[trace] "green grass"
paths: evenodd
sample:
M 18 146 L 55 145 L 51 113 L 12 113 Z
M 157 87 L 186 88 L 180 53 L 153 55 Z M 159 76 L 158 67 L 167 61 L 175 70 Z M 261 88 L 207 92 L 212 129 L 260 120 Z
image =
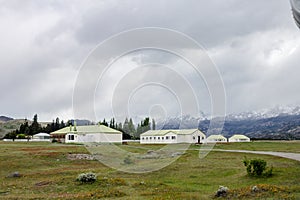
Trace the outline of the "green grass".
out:
M 216 144 L 214 148 L 217 149 L 240 150 L 244 150 L 263 151 L 268 151 L 287 152 L 300 153 L 300 141 L 253 141 L 255 142 L 237 143 L 232 143 Z
M 105 166 L 98 161 L 76 160 L 71 161 L 66 158 L 67 153 L 89 153 L 83 145 L 71 145 L 40 143 L 8 143 L 0 142 L 0 176 L 1 180 L 0 187 L 0 199 L 105 199 L 186 199 L 212 199 L 216 190 L 221 185 L 227 186 L 232 192 L 231 198 L 242 199 L 258 199 L 262 198 L 279 199 L 300 199 L 300 162 L 272 156 L 222 152 L 211 152 L 203 159 L 198 159 L 198 151 L 189 151 L 169 166 L 158 171 L 144 174 L 132 174 L 116 171 Z M 269 178 L 256 178 L 248 177 L 242 162 L 245 156 L 249 158 L 260 158 L 265 160 L 274 167 L 274 176 Z M 82 184 L 76 181 L 77 175 L 84 172 L 96 172 L 99 180 L 92 184 Z M 136 153 L 145 152 L 153 148 L 157 149 L 163 146 L 151 145 L 130 144 L 121 146 L 122 148 Z M 255 196 L 247 196 L 249 188 L 259 184 L 270 189 Z M 16 171 L 20 172 L 23 176 L 19 178 L 4 178 L 9 174 Z M 260 145 L 267 145 L 260 150 L 271 149 L 266 142 Z M 281 143 L 275 143 L 279 149 L 284 149 Z M 192 149 L 200 147 L 191 146 Z M 236 143 L 234 147 L 240 147 Z

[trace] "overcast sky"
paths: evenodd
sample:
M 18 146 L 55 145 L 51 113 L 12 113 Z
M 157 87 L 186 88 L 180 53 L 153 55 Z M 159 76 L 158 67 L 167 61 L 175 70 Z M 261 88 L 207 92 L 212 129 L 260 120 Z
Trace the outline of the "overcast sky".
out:
M 249 1 L 237 0 L 208 0 L 181 1 L 173 0 L 149 1 L 145 0 L 117 1 L 30 1 L 0 0 L 0 71 L 0 114 L 17 118 L 31 118 L 37 112 L 41 121 L 50 121 L 57 116 L 66 120 L 73 117 L 72 98 L 77 75 L 82 64 L 92 50 L 100 43 L 109 37 L 129 29 L 147 27 L 158 27 L 176 30 L 190 36 L 205 48 L 209 57 L 219 70 L 224 83 L 227 98 L 226 109 L 228 113 L 233 113 L 268 108 L 278 105 L 300 105 L 299 67 L 300 51 L 300 31 L 293 22 L 289 1 L 279 0 L 253 0 Z M 107 111 L 107 103 L 114 104 L 114 112 L 121 116 L 123 108 L 128 109 L 122 115 L 146 115 L 151 114 L 176 115 L 180 114 L 180 101 L 176 101 L 176 96 L 188 96 L 180 93 L 189 87 L 180 77 L 165 68 L 160 68 L 160 76 L 151 75 L 161 80 L 170 80 L 174 89 L 180 85 L 183 90 L 173 91 L 157 84 L 142 86 L 143 90 L 136 89 L 144 83 L 138 80 L 145 80 L 142 73 L 151 74 L 151 70 L 141 67 L 149 61 L 186 69 L 189 65 L 162 52 L 140 51 L 120 58 L 114 65 L 116 69 L 121 66 L 126 70 L 114 70 L 113 66 L 110 73 L 119 78 L 115 80 L 116 87 L 112 91 L 113 98 L 102 91 L 100 85 L 95 92 L 96 106 L 96 118 L 111 117 L 111 112 Z M 204 82 L 186 74 L 190 82 L 197 90 L 200 109 L 209 114 L 211 108 L 208 91 L 204 87 Z M 129 87 L 130 91 L 124 94 L 125 86 L 132 79 L 136 80 L 136 86 Z M 184 103 L 193 104 L 193 100 L 183 98 Z M 135 70 L 141 69 L 141 75 L 133 76 Z M 112 86 L 105 84 L 105 89 L 109 91 Z M 192 106 L 189 111 L 194 114 Z

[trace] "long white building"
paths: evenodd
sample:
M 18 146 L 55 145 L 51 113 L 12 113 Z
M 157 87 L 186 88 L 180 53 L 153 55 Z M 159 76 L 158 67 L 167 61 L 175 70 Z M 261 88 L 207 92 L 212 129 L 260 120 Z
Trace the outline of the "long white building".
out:
M 185 143 L 202 143 L 205 141 L 206 137 L 204 133 L 197 129 L 185 129 L 181 130 L 150 130 L 140 135 L 140 143 L 143 144 L 166 144 Z
M 90 142 L 105 143 L 122 143 L 122 134 L 120 131 L 107 127 L 103 125 L 90 125 L 88 126 L 72 126 L 61 129 L 54 132 L 50 133 L 52 139 L 55 139 L 61 142 L 70 143 L 86 143 Z

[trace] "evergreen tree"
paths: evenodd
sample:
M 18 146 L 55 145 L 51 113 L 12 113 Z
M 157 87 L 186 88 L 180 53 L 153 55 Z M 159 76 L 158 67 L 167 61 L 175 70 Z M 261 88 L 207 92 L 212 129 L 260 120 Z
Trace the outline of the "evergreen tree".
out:
M 142 129 L 140 124 L 138 124 L 136 132 L 136 138 L 140 138 L 139 137 L 142 132 Z
M 100 125 L 103 125 L 108 127 L 109 126 L 105 119 L 105 117 L 101 123 L 100 121 Z
M 33 135 L 39 133 L 41 129 L 41 127 L 39 123 L 38 122 L 38 117 L 36 113 L 33 118 L 33 121 L 30 127 L 29 128 L 29 135 Z
M 63 120 L 62 120 L 60 124 L 60 129 L 66 127 L 66 126 Z
M 150 130 L 150 125 L 149 121 L 150 121 L 149 117 L 146 118 L 139 123 L 141 124 L 138 124 L 136 134 L 136 138 L 139 138 L 140 137 L 140 133 L 141 134 L 149 130 Z
M 116 127 L 115 123 L 115 119 L 113 117 L 112 120 L 112 128 L 115 128 Z
M 148 116 L 147 118 L 145 118 L 143 122 L 143 126 L 141 127 L 143 127 L 142 131 L 145 132 L 149 130 L 150 130 L 150 120 Z
M 119 131 L 123 130 L 122 124 L 121 121 L 118 125 L 117 130 L 121 130 Z
M 110 121 L 109 127 L 111 128 L 115 128 L 115 119 L 113 117 Z
M 58 117 L 57 117 L 55 121 L 55 130 L 59 130 L 60 128 L 60 121 Z
M 125 132 L 123 133 L 130 134 L 129 125 L 128 119 L 126 116 L 126 118 L 123 125 L 123 129 L 121 129 Z
M 27 119 L 25 117 L 24 123 L 20 125 L 20 126 L 19 130 L 20 134 L 25 134 L 26 130 L 27 128 L 28 130 L 28 125 L 29 127 Z
M 51 124 L 51 132 L 55 131 L 56 130 L 55 125 L 54 119 Z
M 152 130 L 155 130 L 156 128 L 155 120 L 153 118 L 152 120 Z
M 129 134 L 133 136 L 136 134 L 135 126 L 134 126 L 132 118 L 131 117 L 128 124 Z
M 7 133 L 4 138 L 7 139 L 12 139 L 14 141 L 16 139 L 17 135 L 16 131 L 12 131 L 8 133 Z

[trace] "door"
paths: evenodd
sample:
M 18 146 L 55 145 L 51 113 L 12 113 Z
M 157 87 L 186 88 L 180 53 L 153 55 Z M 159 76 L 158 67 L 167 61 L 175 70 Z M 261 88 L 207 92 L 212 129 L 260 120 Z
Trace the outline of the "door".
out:
M 200 143 L 201 139 L 200 135 L 199 137 L 198 135 L 198 142 L 196 143 Z

